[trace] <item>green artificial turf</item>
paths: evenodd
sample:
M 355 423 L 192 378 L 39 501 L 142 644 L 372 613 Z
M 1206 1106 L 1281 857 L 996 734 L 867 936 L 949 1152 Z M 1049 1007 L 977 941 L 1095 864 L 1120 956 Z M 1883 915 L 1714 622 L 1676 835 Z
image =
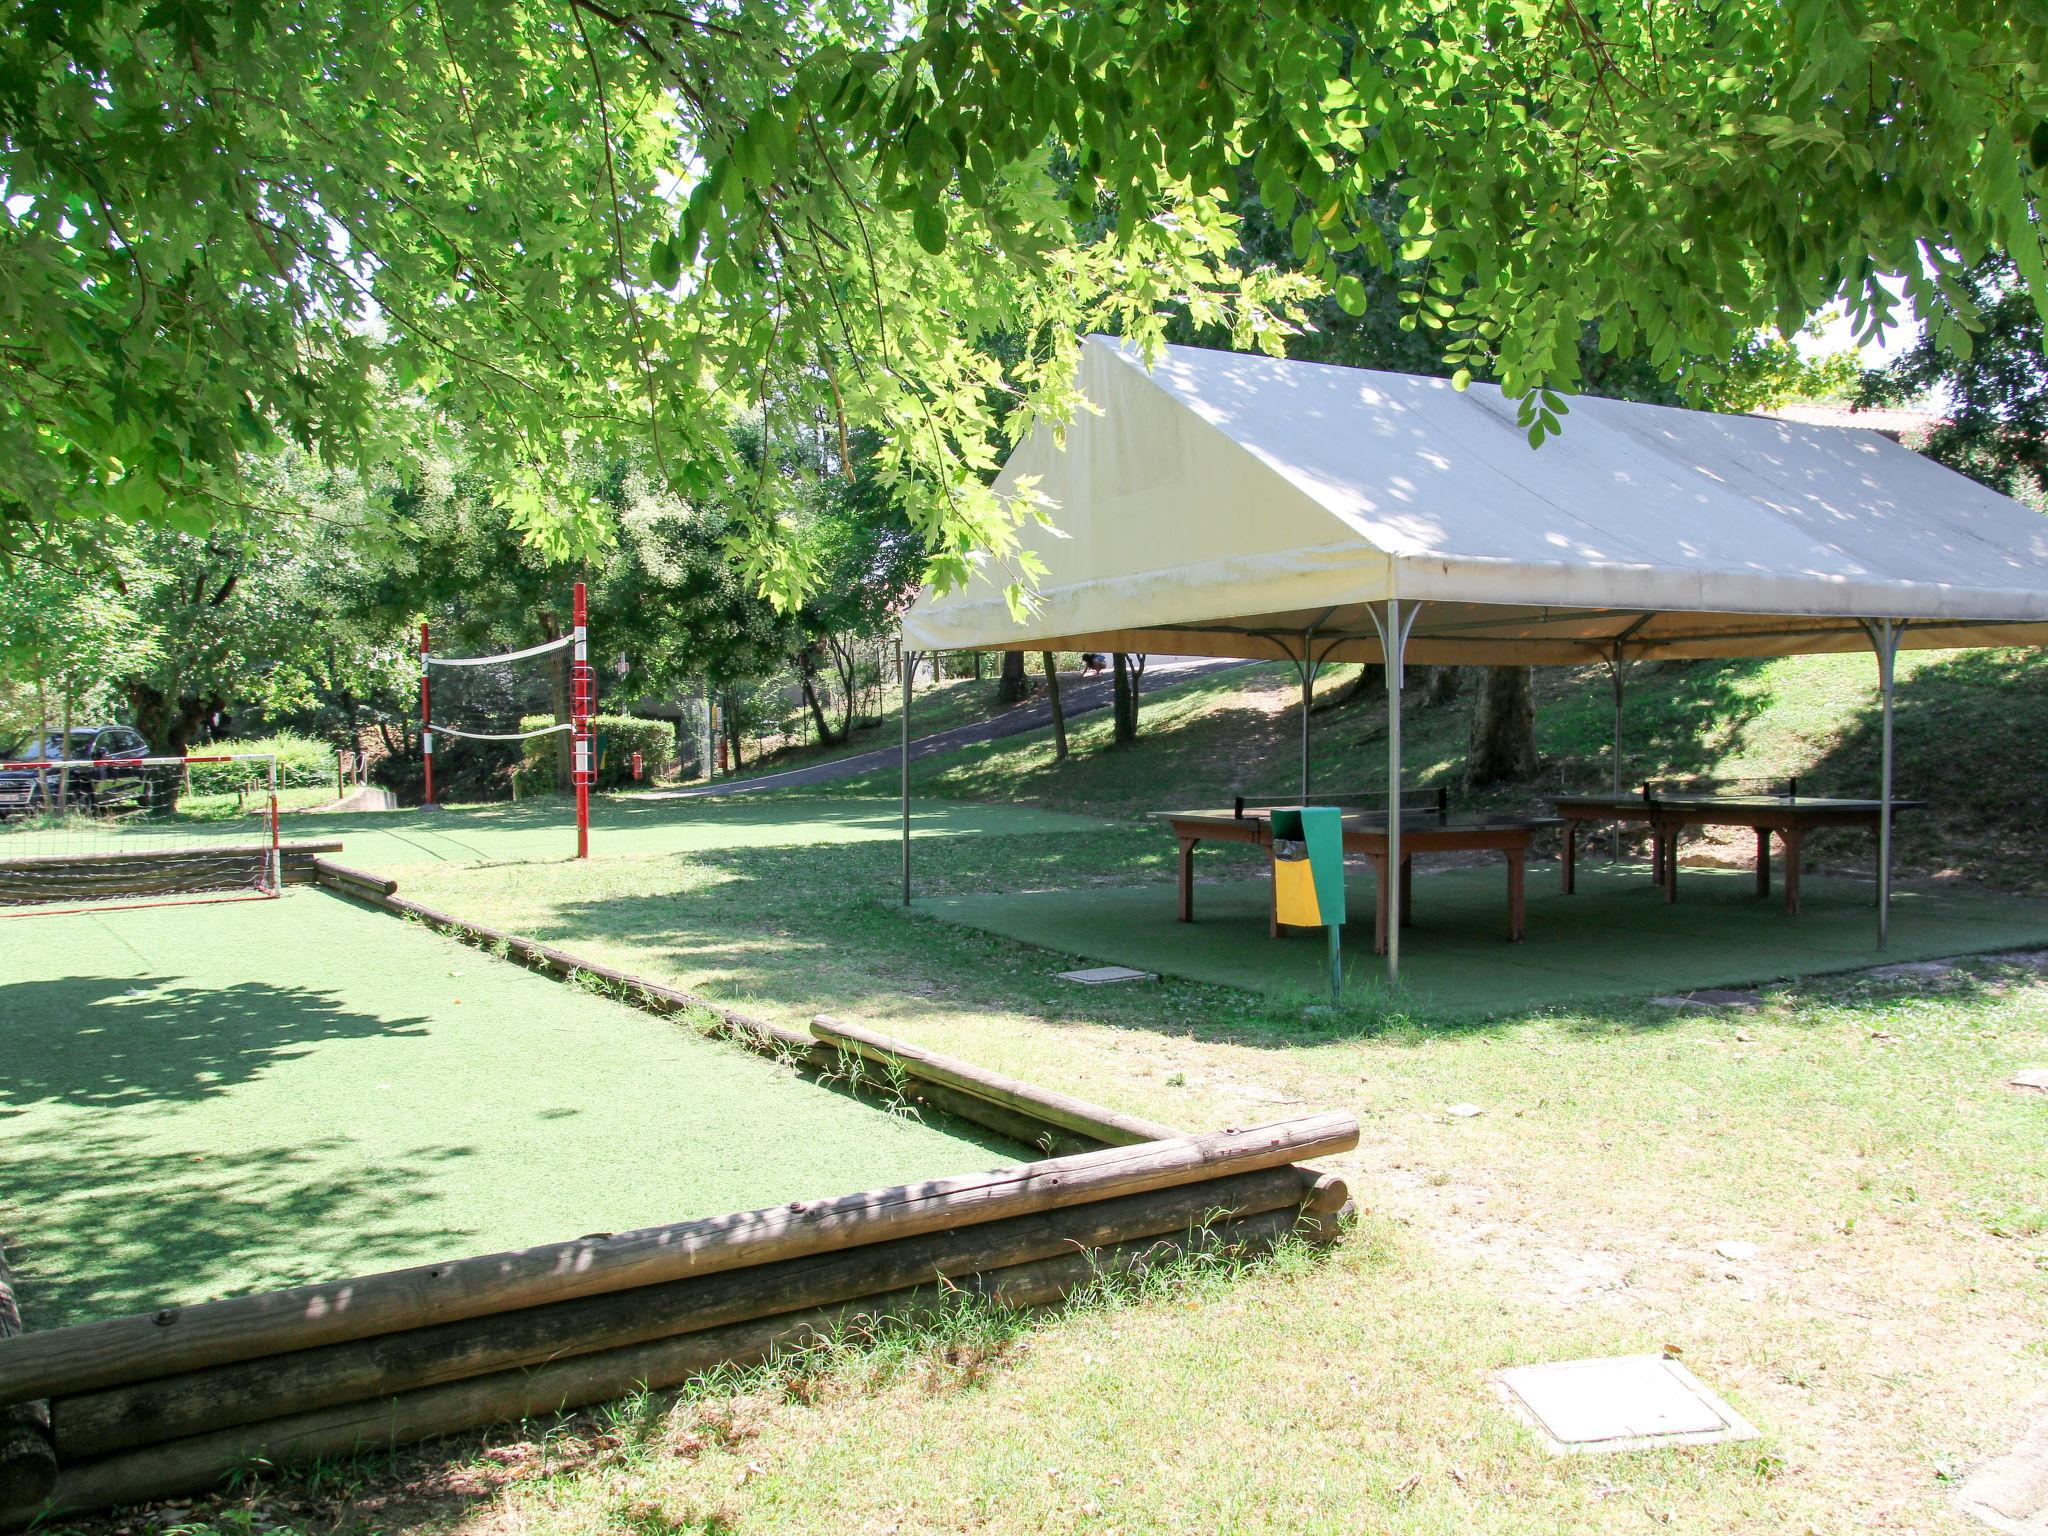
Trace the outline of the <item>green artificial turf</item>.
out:
M 1478 1016 L 1620 997 L 1641 997 L 2048 943 L 2048 901 L 1950 889 L 1894 891 L 1889 949 L 1876 952 L 1873 888 L 1868 882 L 1803 876 L 1801 914 L 1787 917 L 1778 892 L 1759 900 L 1750 871 L 1682 870 L 1680 903 L 1668 906 L 1641 870 L 1580 870 L 1577 895 L 1561 894 L 1556 866 L 1538 864 L 1528 870 L 1527 939 L 1506 943 L 1506 876 L 1499 864 L 1419 874 L 1414 883 L 1415 920 L 1402 943 L 1402 980 L 1413 1009 L 1448 1016 Z M 1321 933 L 1290 929 L 1280 940 L 1268 937 L 1269 882 L 1263 877 L 1196 885 L 1194 924 L 1178 923 L 1170 882 L 921 900 L 917 908 L 946 920 L 1058 952 L 1280 996 L 1314 996 L 1327 990 L 1326 950 Z M 1353 872 L 1344 938 L 1347 988 L 1381 985 L 1384 961 L 1372 953 L 1374 884 L 1369 873 Z
M 320 891 L 296 890 L 277 900 L 0 920 L 0 1230 L 30 1328 L 1000 1166 L 1027 1155 L 1005 1143 L 866 1105 L 765 1059 Z

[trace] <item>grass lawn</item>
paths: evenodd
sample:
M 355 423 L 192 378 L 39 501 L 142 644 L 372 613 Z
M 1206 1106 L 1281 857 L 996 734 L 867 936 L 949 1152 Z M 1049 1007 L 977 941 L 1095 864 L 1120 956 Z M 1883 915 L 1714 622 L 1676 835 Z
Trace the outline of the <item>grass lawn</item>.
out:
M 1552 1530 L 1968 1530 L 1946 1499 L 1958 1470 L 2011 1444 L 2048 1392 L 2048 1100 L 2005 1087 L 2014 1070 L 2048 1062 L 2048 984 L 2033 970 L 1978 961 L 1931 981 L 1822 977 L 1774 990 L 1758 1013 L 1699 1016 L 1614 997 L 1438 1023 L 1382 997 L 1334 1014 L 1292 998 L 1174 978 L 1140 988 L 1082 989 L 1055 980 L 1061 954 L 899 909 L 893 843 L 841 835 L 852 808 L 833 801 L 807 844 L 789 802 L 753 802 L 689 848 L 636 854 L 622 837 L 588 865 L 551 864 L 517 880 L 483 864 L 423 863 L 402 876 L 408 894 L 798 1022 L 819 1009 L 842 1012 L 1027 1078 L 1188 1127 L 1251 1123 L 1309 1109 L 1351 1108 L 1366 1127 L 1362 1148 L 1338 1162 L 1369 1210 L 1359 1232 L 1334 1255 L 1049 1322 L 991 1360 L 935 1354 L 883 1371 L 857 1363 L 792 1383 L 723 1384 L 537 1443 L 406 1461 L 348 1516 L 382 1529 L 839 1531 Z M 1498 1408 L 1488 1377 L 1507 1364 L 1669 1347 L 1765 1431 L 1762 1441 L 1713 1449 L 1557 1462 Z M 920 807 L 940 834 L 917 846 L 919 892 L 938 901 L 988 891 L 1169 889 L 1171 843 L 1152 826 L 1076 822 L 957 835 L 959 811 Z M 1668 914 L 1646 889 L 1625 915 L 1652 931 Z M 1681 920 L 1708 906 L 1708 881 L 1690 870 Z M 1732 1239 L 1758 1246 L 1751 1260 L 1717 1254 Z
M 1618 994 L 1444 1018 L 1360 985 L 1351 1005 L 1170 975 L 1157 984 L 1088 990 L 1057 981 L 1067 953 L 935 918 L 940 902 L 1100 899 L 1085 949 L 1105 953 L 1138 931 L 1119 901 L 1171 901 L 1172 840 L 1131 813 L 1285 779 L 1294 740 L 1285 684 L 1257 673 L 1160 691 L 1136 752 L 1104 752 L 1105 721 L 1080 725 L 1065 768 L 1033 737 L 967 750 L 919 768 L 918 911 L 899 907 L 893 802 L 834 795 L 604 810 L 591 862 L 561 860 L 563 825 L 532 810 L 335 819 L 350 862 L 397 875 L 407 895 L 794 1022 L 836 1011 L 1016 1075 L 1192 1129 L 1344 1107 L 1364 1126 L 1361 1148 L 1336 1162 L 1367 1209 L 1355 1234 L 1324 1260 L 1296 1254 L 1245 1275 L 1200 1275 L 1138 1302 L 1077 1309 L 987 1347 L 862 1352 L 775 1377 L 725 1379 L 546 1430 L 508 1431 L 209 1505 L 187 1525 L 561 1536 L 586 1532 L 1451 1532 L 1972 1531 L 1950 1496 L 1964 1469 L 2013 1445 L 2048 1397 L 2048 1097 L 2007 1087 L 2017 1069 L 2048 1065 L 2048 976 L 2030 965 L 1973 959 L 1940 976 L 1825 975 L 1774 988 L 1753 1013 L 1688 1013 Z M 1959 862 L 2018 892 L 2042 888 L 2042 831 L 2025 825 L 2048 670 L 2029 660 L 1915 656 L 1901 715 L 1902 792 L 1952 797 L 1911 832 L 1919 871 Z M 1672 772 L 1727 763 L 1806 776 L 1815 790 L 1858 788 L 1869 712 L 1856 658 L 1639 673 L 1644 749 Z M 1489 1376 L 1508 1364 L 1669 1348 L 1763 1431 L 1760 1441 L 1707 1449 L 1554 1460 L 1498 1405 Z M 1713 875 L 1687 869 L 1677 910 L 1624 887 L 1603 926 L 1605 961 L 1723 920 L 1782 941 L 1787 920 L 1748 901 L 1716 917 Z M 1598 693 L 1550 679 L 1539 718 L 1553 762 L 1543 788 L 1600 781 Z M 1325 783 L 1371 771 L 1378 726 L 1368 703 L 1320 725 Z M 1454 758 L 1466 711 L 1419 708 L 1409 725 L 1418 764 Z M 1417 957 L 1455 909 L 1435 874 L 1418 880 Z M 944 792 L 1034 800 L 1041 812 L 943 802 Z M 1254 875 L 1257 862 L 1216 849 L 1205 873 Z M 1486 923 L 1498 916 L 1498 871 L 1474 873 Z M 1197 911 L 1221 918 L 1223 885 L 1203 886 Z
M 873 1109 L 689 1028 L 561 984 L 322 891 L 294 890 L 277 900 L 0 921 L 0 1226 L 32 1328 L 932 1177 L 1018 1161 L 1022 1153 L 993 1140 Z

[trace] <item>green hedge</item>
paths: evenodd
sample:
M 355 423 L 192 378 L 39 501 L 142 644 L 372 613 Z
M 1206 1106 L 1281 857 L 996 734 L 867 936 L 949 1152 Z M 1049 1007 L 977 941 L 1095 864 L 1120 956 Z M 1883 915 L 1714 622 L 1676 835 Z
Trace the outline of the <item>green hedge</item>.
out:
M 643 783 L 671 771 L 675 763 L 673 723 L 628 716 L 600 714 L 590 720 L 597 759 L 597 789 L 629 788 L 633 782 L 631 757 L 636 750 L 643 754 Z M 556 735 L 535 737 L 524 744 L 524 757 L 514 773 L 520 795 L 550 793 L 555 787 Z M 551 716 L 529 716 L 521 719 L 520 730 L 535 730 L 552 723 Z
M 217 753 L 251 753 L 274 754 L 277 759 L 278 782 L 281 789 L 334 784 L 337 758 L 333 747 L 324 741 L 290 732 L 282 732 L 262 738 L 218 742 L 187 749 L 190 756 L 205 756 Z M 190 772 L 191 792 L 196 795 L 221 794 L 268 787 L 268 765 L 262 761 L 241 761 L 191 764 Z

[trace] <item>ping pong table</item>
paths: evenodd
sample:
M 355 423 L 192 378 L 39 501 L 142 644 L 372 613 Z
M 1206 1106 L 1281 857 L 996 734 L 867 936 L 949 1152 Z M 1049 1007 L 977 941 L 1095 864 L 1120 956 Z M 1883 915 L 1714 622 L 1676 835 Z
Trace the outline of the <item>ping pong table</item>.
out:
M 1652 837 L 1652 881 L 1663 889 L 1667 903 L 1677 902 L 1678 838 L 1687 827 L 1720 826 L 1752 828 L 1756 836 L 1756 893 L 1768 896 L 1771 883 L 1771 838 L 1776 835 L 1783 847 L 1785 909 L 1790 916 L 1798 914 L 1801 852 L 1805 834 L 1816 829 L 1846 827 L 1877 831 L 1883 809 L 1882 801 L 1800 796 L 1794 779 L 1783 794 L 1720 794 L 1662 790 L 1648 783 L 1636 794 L 1560 797 L 1555 807 L 1565 826 L 1562 866 L 1563 891 L 1573 894 L 1578 835 L 1582 827 L 1597 821 L 1649 826 Z M 1924 809 L 1923 801 L 1893 799 L 1892 812 Z
M 1412 856 L 1418 853 L 1480 850 L 1499 852 L 1506 862 L 1508 877 L 1508 940 L 1521 941 L 1525 926 L 1524 873 L 1529 842 L 1535 832 L 1560 826 L 1560 818 L 1523 816 L 1451 816 L 1440 799 L 1436 809 L 1404 811 L 1400 831 L 1400 904 L 1404 929 L 1412 924 Z M 1193 922 L 1194 852 L 1202 841 L 1271 845 L 1270 806 L 1247 806 L 1240 802 L 1233 808 L 1153 813 L 1168 822 L 1179 846 L 1178 883 L 1180 921 Z M 1360 853 L 1370 862 L 1381 898 L 1375 902 L 1375 951 L 1384 954 L 1387 948 L 1388 817 L 1386 811 L 1344 810 L 1341 817 L 1345 853 Z M 1269 908 L 1269 932 L 1278 937 L 1281 925 Z

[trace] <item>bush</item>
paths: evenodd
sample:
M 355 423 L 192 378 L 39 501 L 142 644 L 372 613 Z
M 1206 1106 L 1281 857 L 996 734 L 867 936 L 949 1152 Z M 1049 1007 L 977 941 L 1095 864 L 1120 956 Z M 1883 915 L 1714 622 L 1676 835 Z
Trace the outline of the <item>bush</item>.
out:
M 675 762 L 673 722 L 620 715 L 596 715 L 591 718 L 593 749 L 597 760 L 596 789 L 613 789 L 632 786 L 632 753 L 642 753 L 644 778 L 649 781 L 671 770 Z M 524 755 L 514 774 L 520 795 L 551 793 L 555 788 L 555 735 L 535 737 L 524 743 Z M 538 729 L 551 723 L 551 716 L 532 716 L 521 719 L 520 730 Z
M 328 743 L 288 731 L 261 738 L 225 741 L 188 749 L 191 756 L 206 756 L 215 753 L 259 753 L 276 755 L 279 788 L 331 786 L 335 781 L 335 751 Z M 261 761 L 240 761 L 191 764 L 190 772 L 191 792 L 197 796 L 268 788 L 268 765 Z

